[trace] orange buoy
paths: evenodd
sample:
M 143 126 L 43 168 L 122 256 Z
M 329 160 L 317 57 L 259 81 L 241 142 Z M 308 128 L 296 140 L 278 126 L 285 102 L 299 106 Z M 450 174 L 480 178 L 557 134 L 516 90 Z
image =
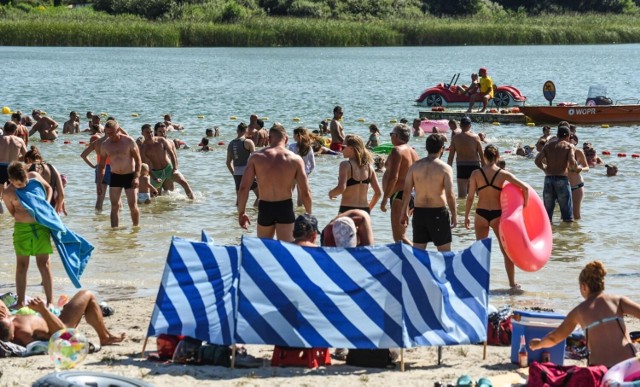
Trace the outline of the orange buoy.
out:
M 627 156 L 626 153 L 618 153 L 617 156 L 620 157 L 625 157 Z
M 86 141 L 79 141 L 79 144 L 86 144 Z
M 62 142 L 65 144 L 71 144 L 71 141 L 65 140 L 67 141 Z
M 503 153 L 510 154 L 512 153 L 512 150 L 505 150 L 505 152 Z
M 640 158 L 640 154 L 637 154 L 635 153 L 630 156 L 635 159 L 636 158 Z
M 42 139 L 41 142 L 45 143 L 52 142 L 50 140 Z
M 225 145 L 224 141 L 220 141 L 219 143 L 218 141 L 218 145 L 223 146 L 221 145 Z
M 604 151 L 602 151 L 602 155 L 611 155 L 611 152 L 606 150 Z

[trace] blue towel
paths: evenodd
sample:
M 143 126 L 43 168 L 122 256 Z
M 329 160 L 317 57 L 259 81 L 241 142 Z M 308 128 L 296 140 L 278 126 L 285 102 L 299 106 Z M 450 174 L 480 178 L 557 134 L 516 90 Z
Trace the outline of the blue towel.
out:
M 25 188 L 15 190 L 22 205 L 33 218 L 40 224 L 50 229 L 51 236 L 62 261 L 64 267 L 69 277 L 76 288 L 82 288 L 79 279 L 83 272 L 94 248 L 91 244 L 82 237 L 69 230 L 63 223 L 56 211 L 46 199 L 46 192 L 42 184 L 38 181 L 31 178 Z

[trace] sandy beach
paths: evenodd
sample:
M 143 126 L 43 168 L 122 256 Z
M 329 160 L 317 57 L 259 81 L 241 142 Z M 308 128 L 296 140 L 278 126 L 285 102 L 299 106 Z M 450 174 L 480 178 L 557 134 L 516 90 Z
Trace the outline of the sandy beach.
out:
M 495 386 L 518 386 L 526 381 L 528 369 L 520 369 L 510 362 L 510 347 L 488 346 L 486 360 L 482 359 L 483 345 L 450 346 L 443 349 L 442 365 L 437 365 L 437 349 L 433 347 L 423 347 L 405 350 L 405 372 L 401 372 L 398 364 L 395 369 L 388 370 L 347 366 L 342 362 L 334 360 L 332 365 L 315 369 L 292 367 L 283 368 L 269 366 L 273 346 L 257 345 L 248 345 L 248 353 L 263 360 L 263 367 L 248 369 L 232 369 L 216 366 L 179 365 L 146 360 L 146 356 L 156 350 L 156 338 L 149 338 L 145 359 L 141 358 L 141 350 L 149 322 L 155 297 L 108 302 L 115 310 L 115 314 L 104 319 L 112 333 L 127 332 L 129 338 L 120 345 L 103 347 L 99 352 L 90 355 L 73 370 L 114 374 L 144 381 L 156 386 L 177 386 L 208 385 L 243 386 L 264 385 L 268 386 L 291 385 L 298 386 L 321 385 L 412 385 L 431 386 L 438 381 L 455 384 L 456 379 L 466 373 L 476 380 L 481 377 L 489 377 Z M 0 385 L 5 386 L 31 385 L 36 380 L 55 371 L 48 354 L 23 358 L 12 357 L 0 359 Z M 83 320 L 79 328 L 91 342 L 97 342 L 97 335 Z M 640 330 L 640 319 L 626 318 L 629 331 Z M 565 360 L 565 364 L 585 365 L 585 361 Z

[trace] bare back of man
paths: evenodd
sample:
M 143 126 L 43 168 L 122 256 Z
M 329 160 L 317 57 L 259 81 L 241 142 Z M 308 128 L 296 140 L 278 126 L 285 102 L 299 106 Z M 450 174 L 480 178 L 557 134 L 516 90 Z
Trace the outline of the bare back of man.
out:
M 425 249 L 428 242 L 433 242 L 439 251 L 449 251 L 451 247 L 451 229 L 457 224 L 456 215 L 456 203 L 453 191 L 453 173 L 451 167 L 440 159 L 444 146 L 443 136 L 437 134 L 428 136 L 430 140 L 434 136 L 440 137 L 434 141 L 433 149 L 428 149 L 430 155 L 415 162 L 408 171 L 404 187 L 405 193 L 415 189 L 413 221 L 413 245 L 418 248 Z M 402 214 L 401 223 L 406 226 L 408 222 L 409 197 L 404 197 L 402 203 Z M 431 146 L 428 141 L 427 146 Z
M 257 230 L 257 236 L 263 238 L 271 238 L 275 235 L 280 240 L 293 242 L 293 229 L 295 218 L 292 198 L 293 186 L 297 183 L 300 196 L 307 213 L 311 213 L 312 208 L 311 195 L 302 158 L 285 148 L 287 136 L 283 126 L 275 125 L 269 132 L 270 146 L 254 153 L 250 157 L 240 185 L 238 196 L 238 209 L 240 226 L 246 229 L 251 220 L 245 212 L 249 191 L 255 177 L 257 179 L 260 192 L 259 212 Z M 277 179 L 273 174 L 277 170 Z
M 458 198 L 466 198 L 468 191 L 468 185 L 470 176 L 473 171 L 480 168 L 484 163 L 482 144 L 477 134 L 473 133 L 470 129 L 470 121 L 462 123 L 462 132 L 452 137 L 450 151 L 447 162 L 451 167 L 455 158 L 456 164 L 456 173 L 458 193 Z
M 575 146 L 566 141 L 553 140 L 555 141 L 548 142 L 541 152 L 539 154 L 540 159 L 546 160 L 546 165 L 545 174 L 548 176 L 567 176 L 569 166 L 576 164 L 575 157 Z

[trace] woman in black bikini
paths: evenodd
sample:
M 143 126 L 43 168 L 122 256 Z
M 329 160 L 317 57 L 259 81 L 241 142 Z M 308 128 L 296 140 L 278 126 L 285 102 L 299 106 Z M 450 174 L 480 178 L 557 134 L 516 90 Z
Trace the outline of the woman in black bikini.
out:
M 365 147 L 363 140 L 359 137 L 354 135 L 347 135 L 343 143 L 343 156 L 348 159 L 340 163 L 338 181 L 338 185 L 329 192 L 329 197 L 334 200 L 338 195 L 342 195 L 339 214 L 351 209 L 360 209 L 369 213 L 381 197 L 382 193 L 376 174 L 373 167 L 373 160 L 371 155 Z M 373 189 L 374 193 L 370 201 L 368 199 L 369 185 Z
M 465 214 L 465 228 L 470 229 L 470 212 L 477 192 L 478 200 L 474 222 L 476 240 L 485 239 L 489 234 L 489 228 L 493 229 L 500 246 L 503 255 L 510 288 L 515 291 L 521 287 L 515 282 L 515 270 L 513 262 L 509 259 L 500 242 L 499 228 L 501 212 L 500 195 L 504 182 L 508 181 L 523 190 L 525 206 L 528 200 L 528 189 L 526 185 L 509 172 L 498 167 L 496 163 L 499 159 L 499 150 L 493 145 L 487 145 L 484 150 L 485 166 L 472 172 L 469 181 L 469 190 L 466 203 Z
M 541 339 L 537 338 L 530 341 L 529 345 L 532 350 L 553 347 L 573 332 L 578 323 L 585 332 L 589 352 L 588 365 L 604 365 L 609 368 L 618 363 L 637 355 L 638 348 L 632 343 L 623 318 L 624 314 L 640 318 L 640 304 L 633 302 L 628 298 L 624 296 L 609 295 L 604 293 L 606 270 L 603 264 L 599 261 L 594 261 L 587 264 L 581 272 L 579 277 L 580 293 L 585 300 L 577 306 L 569 313 L 560 326 Z

